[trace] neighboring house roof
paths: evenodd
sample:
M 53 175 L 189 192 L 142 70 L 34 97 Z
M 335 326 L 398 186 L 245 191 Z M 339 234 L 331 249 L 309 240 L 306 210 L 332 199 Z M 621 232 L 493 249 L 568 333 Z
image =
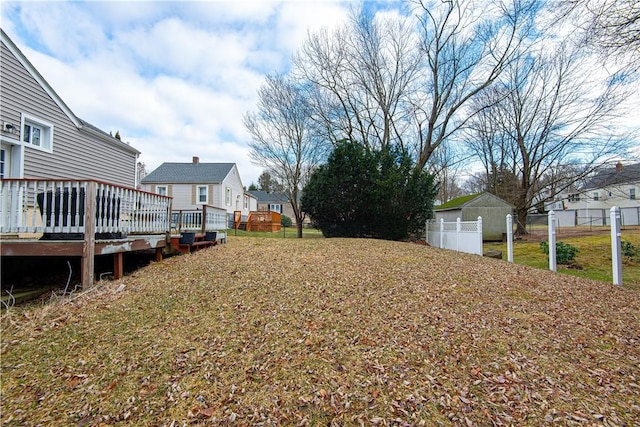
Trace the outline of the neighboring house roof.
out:
M 245 192 L 252 195 L 257 199 L 258 203 L 270 203 L 274 202 L 279 203 L 288 203 L 288 199 L 285 194 L 278 192 L 268 192 L 260 190 L 253 190 Z
M 599 172 L 588 181 L 582 189 L 583 191 L 585 190 L 601 188 L 631 183 L 640 181 L 640 163 L 634 164 L 624 166 L 620 164 L 614 167 L 604 169 Z
M 105 141 L 118 146 L 136 154 L 142 153 L 128 144 L 123 142 L 76 116 L 44 78 L 2 29 L 0 27 L 0 39 L 8 49 L 58 106 L 78 129 L 87 131 L 99 137 Z
M 435 212 L 436 211 L 455 210 L 463 208 L 470 203 L 480 197 L 484 197 L 491 198 L 495 199 L 509 206 L 513 206 L 508 202 L 488 192 L 478 193 L 470 195 L 464 196 L 459 197 L 451 200 L 441 205 L 434 207 Z
M 169 183 L 173 184 L 180 183 L 222 183 L 235 165 L 235 163 L 201 163 L 164 163 L 141 180 L 142 184 L 151 183 Z

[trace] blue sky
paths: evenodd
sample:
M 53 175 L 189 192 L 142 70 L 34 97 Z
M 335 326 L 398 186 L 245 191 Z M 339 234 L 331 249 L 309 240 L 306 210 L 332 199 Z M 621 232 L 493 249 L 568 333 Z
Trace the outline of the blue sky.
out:
M 256 181 L 262 170 L 249 162 L 247 145 L 249 137 L 242 123 L 242 115 L 256 106 L 256 92 L 267 73 L 283 72 L 289 68 L 291 54 L 304 43 L 307 32 L 333 26 L 344 19 L 355 1 L 304 1 L 236 0 L 230 1 L 155 2 L 150 1 L 68 2 L 0 2 L 1 26 L 77 116 L 106 131 L 119 131 L 123 139 L 142 152 L 141 158 L 150 172 L 163 162 L 190 162 L 193 156 L 199 156 L 201 162 L 236 162 L 245 186 Z M 365 3 L 373 9 L 403 7 L 401 2 L 384 0 Z

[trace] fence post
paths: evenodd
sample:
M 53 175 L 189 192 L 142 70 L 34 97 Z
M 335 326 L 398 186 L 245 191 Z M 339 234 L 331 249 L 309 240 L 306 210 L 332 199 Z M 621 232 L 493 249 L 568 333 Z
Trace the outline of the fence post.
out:
M 477 222 L 477 230 L 478 236 L 479 250 L 478 255 L 482 256 L 483 254 L 483 224 L 482 217 L 478 215 Z
M 443 248 L 444 246 L 444 218 L 441 218 L 440 223 L 440 241 L 439 248 Z
M 613 284 L 618 285 L 622 285 L 622 270 L 621 247 L 620 221 L 621 217 L 619 207 L 612 207 L 610 210 L 611 232 L 612 263 L 613 277 Z
M 555 219 L 555 213 L 552 209 L 548 215 L 548 237 L 549 241 L 548 245 L 549 253 L 549 270 L 556 272 L 556 238 Z
M 506 232 L 507 242 L 507 252 L 508 262 L 513 262 L 513 222 L 512 215 L 508 214 L 506 217 L 506 224 L 507 228 Z
M 428 240 L 429 230 L 429 224 L 430 220 L 428 218 L 425 223 L 425 243 L 429 244 L 429 238 Z
M 459 251 L 459 237 L 461 230 L 461 219 L 458 217 L 456 220 L 456 251 Z

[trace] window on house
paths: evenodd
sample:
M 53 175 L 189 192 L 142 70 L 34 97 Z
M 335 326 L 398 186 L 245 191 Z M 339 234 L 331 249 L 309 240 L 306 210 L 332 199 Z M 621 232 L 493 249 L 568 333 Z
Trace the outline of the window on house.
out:
M 200 204 L 207 204 L 208 202 L 208 190 L 207 186 L 197 186 L 197 203 Z
M 156 193 L 159 195 L 166 196 L 168 195 L 167 186 L 156 186 Z
M 280 213 L 282 213 L 282 205 L 280 204 L 269 204 L 269 211 Z
M 225 189 L 225 205 L 227 206 L 231 206 L 232 195 L 232 191 L 231 188 L 227 187 Z
M 636 189 L 634 188 L 630 188 L 629 191 L 629 197 L 631 200 L 635 200 L 636 198 Z
M 249 197 L 245 195 L 244 198 L 244 209 L 249 209 Z
M 568 197 L 568 201 L 571 202 L 576 202 L 580 201 L 580 199 L 579 194 L 570 194 Z
M 593 199 L 594 201 L 598 201 L 599 199 L 599 194 L 598 192 L 594 192 L 593 195 Z
M 28 146 L 48 151 L 52 151 L 53 139 L 53 125 L 27 115 L 23 113 L 22 120 L 22 130 L 21 141 Z

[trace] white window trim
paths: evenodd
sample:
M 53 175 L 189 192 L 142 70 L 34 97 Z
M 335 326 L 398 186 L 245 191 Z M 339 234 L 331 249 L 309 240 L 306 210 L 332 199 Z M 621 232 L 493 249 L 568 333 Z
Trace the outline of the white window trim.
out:
M 39 118 L 26 113 L 21 113 L 21 121 L 19 143 L 24 146 L 29 148 L 51 153 L 53 152 L 53 142 L 54 126 L 53 124 Z M 40 147 L 23 141 L 25 124 L 34 125 L 43 129 Z
M 276 212 L 282 214 L 282 204 L 269 204 L 269 211 L 274 212 Z
M 231 206 L 232 202 L 232 191 L 230 187 L 225 187 L 225 205 L 227 206 Z
M 244 195 L 244 209 L 247 210 L 249 209 L 249 197 L 246 195 Z
M 206 185 L 200 185 L 196 186 L 196 204 L 203 205 L 209 204 L 208 203 L 208 186 Z M 203 201 L 200 200 L 200 191 L 203 187 L 205 190 L 204 194 L 205 196 L 205 200 Z
M 156 185 L 156 194 L 167 196 L 168 196 L 168 186 L 166 185 Z M 164 194 L 161 194 L 160 191 L 161 188 L 164 189 Z

